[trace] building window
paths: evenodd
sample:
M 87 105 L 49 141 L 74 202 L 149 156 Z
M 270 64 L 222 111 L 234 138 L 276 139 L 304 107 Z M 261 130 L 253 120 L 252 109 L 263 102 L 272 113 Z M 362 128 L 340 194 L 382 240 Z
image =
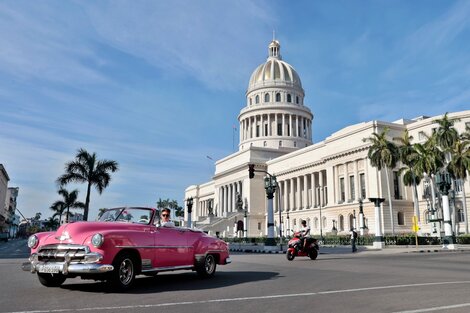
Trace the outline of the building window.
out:
M 397 171 L 393 171 L 393 177 L 394 195 L 394 199 L 401 199 L 400 191 L 399 180 L 399 176 Z
M 338 227 L 339 231 L 344 231 L 344 216 L 342 215 L 340 215 L 338 219 L 339 220 Z
M 398 212 L 397 217 L 397 222 L 399 226 L 403 226 L 405 225 L 404 220 L 404 213 L 402 212 Z
M 276 102 L 280 102 L 281 100 L 281 94 L 280 93 L 276 93 Z
M 261 230 L 261 223 L 259 221 L 258 226 L 258 230 Z
M 295 141 L 294 143 L 294 147 L 296 147 L 297 146 Z
M 457 212 L 457 216 L 458 222 L 465 222 L 465 218 L 464 213 L 462 209 L 459 209 Z
M 418 138 L 421 142 L 422 141 L 427 139 L 427 137 L 424 131 L 420 131 L 418 134 Z
M 259 137 L 260 135 L 260 129 L 259 125 L 256 125 L 256 137 Z
M 300 97 L 296 96 L 296 104 L 299 104 L 299 98 Z
M 264 133 L 265 136 L 268 136 L 268 124 L 265 124 L 265 128 Z
M 354 218 L 353 214 L 350 214 L 349 217 L 349 229 L 351 229 L 355 228 L 354 221 L 355 223 Z
M 349 177 L 350 193 L 350 198 L 351 200 L 355 200 L 355 187 L 354 176 L 352 175 L 350 176 Z
M 362 173 L 358 176 L 360 176 L 360 181 L 361 197 L 362 199 L 366 199 L 366 192 L 365 179 L 365 175 L 366 174 Z
M 344 177 L 341 177 L 339 180 L 340 197 L 340 203 L 343 203 L 345 200 L 345 190 L 344 181 Z
M 255 103 L 258 104 L 259 102 L 259 96 L 258 94 L 255 98 Z
M 283 124 L 279 123 L 277 125 L 277 134 L 278 136 L 282 136 L 282 125 Z
M 249 100 L 249 104 L 251 107 L 252 103 L 252 98 L 250 98 Z
M 327 227 L 327 219 L 328 218 L 324 217 L 322 219 L 322 227 L 325 228 Z
M 291 94 L 288 94 L 287 97 L 287 102 L 290 103 L 292 102 L 292 98 Z
M 317 229 L 318 229 L 318 218 L 315 217 L 314 220 L 314 228 Z
M 264 97 L 264 102 L 269 102 L 270 101 L 270 97 L 268 93 L 266 93 Z

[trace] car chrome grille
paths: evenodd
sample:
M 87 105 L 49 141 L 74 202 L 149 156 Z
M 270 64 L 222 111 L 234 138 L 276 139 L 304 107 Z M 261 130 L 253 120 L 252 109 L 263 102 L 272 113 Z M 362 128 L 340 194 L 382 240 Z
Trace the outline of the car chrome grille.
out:
M 64 262 L 67 256 L 71 263 L 81 262 L 84 258 L 86 254 L 90 252 L 88 247 L 86 246 L 70 244 L 56 244 L 50 245 L 43 246 L 39 249 L 37 254 L 38 258 L 38 261 L 47 262 Z

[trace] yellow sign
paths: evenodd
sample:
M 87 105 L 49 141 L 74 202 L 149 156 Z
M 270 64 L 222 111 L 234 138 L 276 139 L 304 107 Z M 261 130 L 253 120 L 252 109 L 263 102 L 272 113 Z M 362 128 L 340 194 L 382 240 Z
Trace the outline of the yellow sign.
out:
M 419 228 L 417 220 L 417 216 L 413 216 L 412 222 L 413 221 L 412 227 L 412 231 L 414 232 L 418 232 L 420 228 Z

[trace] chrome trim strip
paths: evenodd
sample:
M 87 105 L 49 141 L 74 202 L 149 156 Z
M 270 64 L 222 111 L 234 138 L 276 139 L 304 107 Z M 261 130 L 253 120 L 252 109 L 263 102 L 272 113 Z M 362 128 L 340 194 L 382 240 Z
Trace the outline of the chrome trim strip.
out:
M 190 269 L 194 267 L 194 265 L 190 264 L 192 265 L 175 266 L 169 267 L 159 267 L 150 269 L 142 270 L 143 274 L 145 272 L 154 272 L 169 271 L 185 269 Z
M 170 249 L 181 248 L 187 248 L 191 249 L 194 247 L 190 246 L 124 246 L 118 245 L 120 246 L 116 246 L 116 248 L 148 248 L 161 249 L 165 249 L 172 248 Z

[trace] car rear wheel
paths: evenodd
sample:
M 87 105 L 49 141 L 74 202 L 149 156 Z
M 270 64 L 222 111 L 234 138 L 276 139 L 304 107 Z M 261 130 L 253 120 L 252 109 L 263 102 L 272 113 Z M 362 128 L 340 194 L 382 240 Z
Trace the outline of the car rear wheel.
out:
M 136 264 L 135 260 L 131 255 L 127 254 L 118 255 L 113 263 L 114 269 L 110 274 L 110 276 L 107 282 L 109 286 L 113 289 L 118 290 L 125 290 L 130 288 L 133 284 L 135 280 L 136 270 Z
M 201 263 L 197 265 L 196 270 L 199 276 L 205 278 L 206 278 L 210 277 L 214 275 L 216 270 L 216 261 L 214 256 L 210 254 L 208 254 Z
M 66 275 L 58 274 L 38 273 L 38 278 L 41 284 L 47 287 L 58 287 L 62 285 L 66 279 Z

